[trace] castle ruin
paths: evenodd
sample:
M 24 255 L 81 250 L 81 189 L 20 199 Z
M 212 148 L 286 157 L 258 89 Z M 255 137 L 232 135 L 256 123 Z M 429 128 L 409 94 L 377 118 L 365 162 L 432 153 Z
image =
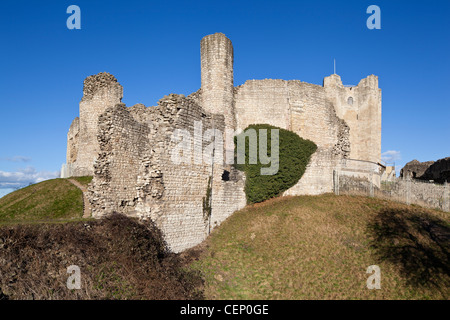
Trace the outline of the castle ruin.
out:
M 233 72 L 234 53 L 231 41 L 221 32 L 204 37 L 201 41 L 201 89 L 188 96 L 172 94 L 161 99 L 157 106 L 147 107 L 141 104 L 127 107 L 122 103 L 123 89 L 115 77 L 107 73 L 101 73 L 86 78 L 80 105 L 80 116 L 73 121 L 68 134 L 67 161 L 62 170 L 62 177 L 93 175 L 93 180 L 89 187 L 89 197 L 93 217 L 100 217 L 113 211 L 155 221 L 173 251 L 180 252 L 203 241 L 211 230 L 233 213 L 246 205 L 244 174 L 224 162 L 177 164 L 171 160 L 171 152 L 178 143 L 172 139 L 176 129 L 188 130 L 194 138 L 193 145 L 203 147 L 211 143 L 195 133 L 194 123 L 202 122 L 202 130 L 239 131 L 252 124 L 268 124 L 295 132 L 302 138 L 312 140 L 319 147 L 313 155 L 304 175 L 296 185 L 286 191 L 283 195 L 316 195 L 333 191 L 333 173 L 337 170 L 347 170 L 357 173 L 380 170 L 381 146 L 381 91 L 378 87 L 378 78 L 373 75 L 361 80 L 357 86 L 344 86 L 339 76 L 334 74 L 325 78 L 322 86 L 295 80 L 249 80 L 240 86 L 234 87 Z M 209 187 L 211 191 L 211 216 L 205 215 L 204 200 Z M 224 153 L 230 152 L 229 147 L 224 145 Z

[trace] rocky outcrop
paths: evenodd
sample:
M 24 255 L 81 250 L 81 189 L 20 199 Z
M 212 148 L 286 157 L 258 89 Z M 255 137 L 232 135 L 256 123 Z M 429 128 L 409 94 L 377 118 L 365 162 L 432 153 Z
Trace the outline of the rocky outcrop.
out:
M 426 171 L 434 162 L 435 161 L 419 162 L 418 160 L 414 159 L 406 164 L 401 170 L 400 173 L 400 177 L 404 178 L 409 177 L 417 179 L 425 179 L 424 175 Z
M 419 162 L 417 159 L 407 163 L 401 170 L 400 173 L 400 177 L 410 177 L 415 179 L 426 180 L 432 180 L 439 183 L 443 183 L 445 181 L 450 182 L 450 157 L 448 157 L 435 161 Z
M 450 182 L 450 157 L 445 157 L 447 158 L 440 159 L 435 162 L 426 170 L 425 175 L 428 178 L 436 181 L 437 182 L 442 183 L 445 181 Z

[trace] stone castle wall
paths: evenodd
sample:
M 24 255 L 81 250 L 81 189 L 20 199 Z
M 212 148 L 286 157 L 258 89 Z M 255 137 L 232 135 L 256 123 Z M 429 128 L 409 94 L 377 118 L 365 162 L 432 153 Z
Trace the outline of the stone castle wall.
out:
M 435 209 L 438 209 L 446 212 L 450 212 L 450 187 L 446 184 L 437 184 L 409 178 L 395 178 L 379 188 L 371 180 L 371 174 L 364 177 L 360 175 L 352 175 L 342 171 L 336 172 L 335 185 L 335 192 L 338 194 L 345 194 L 362 195 L 387 199 L 392 201 L 396 201 L 408 204 L 413 204 Z
M 100 116 L 99 123 L 100 154 L 95 165 L 95 174 L 90 190 L 90 197 L 93 208 L 93 216 L 98 217 L 114 211 L 153 220 L 163 232 L 166 240 L 172 249 L 177 252 L 193 246 L 205 239 L 211 226 L 218 225 L 233 212 L 245 206 L 244 181 L 241 176 L 227 181 L 221 180 L 224 169 L 222 162 L 213 166 L 209 160 L 196 164 L 192 153 L 191 163 L 175 163 L 172 158 L 172 152 L 179 142 L 172 139 L 177 129 L 183 129 L 190 132 L 192 149 L 196 146 L 203 150 L 211 143 L 204 136 L 194 134 L 194 123 L 202 122 L 203 131 L 214 128 L 224 130 L 224 117 L 206 112 L 191 99 L 175 95 L 161 99 L 158 106 L 149 108 L 142 106 L 127 108 L 122 104 L 109 108 Z M 209 181 L 212 175 L 213 194 L 211 220 L 204 216 L 203 209 L 203 200 L 206 196 Z
M 449 205 L 450 199 L 449 187 L 445 185 L 424 182 L 413 180 L 398 179 L 391 193 L 400 197 L 404 194 L 407 203 L 411 204 L 411 203 L 430 208 L 436 208 L 450 213 Z
M 343 86 L 339 76 L 335 75 L 325 78 L 323 86 L 292 80 L 251 80 L 235 88 L 233 81 L 233 45 L 225 35 L 219 33 L 204 37 L 201 42 L 201 55 L 202 87 L 190 96 L 170 95 L 160 100 L 157 106 L 148 108 L 141 104 L 129 108 L 121 103 L 123 89 L 113 75 L 102 73 L 89 77 L 84 82 L 83 98 L 80 104 L 80 117 L 72 123 L 68 136 L 67 164 L 64 169 L 65 175 L 93 175 L 94 179 L 89 188 L 89 197 L 95 218 L 114 211 L 155 221 L 164 233 L 169 246 L 177 253 L 202 241 L 213 228 L 246 204 L 244 189 L 245 175 L 222 160 L 213 163 L 211 159 L 198 163 L 193 156 L 191 163 L 175 163 L 171 155 L 179 144 L 173 138 L 178 129 L 189 133 L 193 148 L 205 150 L 208 155 L 215 149 L 215 160 L 233 149 L 225 144 L 216 144 L 214 149 L 210 138 L 200 135 L 195 124 L 201 123 L 201 132 L 216 129 L 223 133 L 228 129 L 240 131 L 252 124 L 269 124 L 296 132 L 300 137 L 314 141 L 318 146 L 301 180 L 283 194 L 290 195 L 326 193 L 333 191 L 333 171 L 342 165 L 342 159 L 356 158 L 361 160 L 378 161 L 381 153 L 381 94 L 376 76 L 363 79 L 357 87 L 348 88 Z M 204 201 L 209 187 L 211 187 L 211 218 L 205 210 Z
M 295 80 L 291 81 L 266 79 L 267 80 L 251 80 L 236 88 L 235 105 L 237 124 L 237 128 L 242 130 L 252 124 L 265 123 L 293 131 L 303 138 L 308 139 L 316 143 L 318 147 L 317 152 L 313 155 L 304 175 L 297 185 L 285 192 L 286 195 L 317 194 L 332 191 L 332 178 L 333 170 L 341 157 L 348 157 L 350 152 L 350 143 L 348 137 L 349 129 L 345 122 L 337 117 L 334 107 L 327 99 L 324 87 Z

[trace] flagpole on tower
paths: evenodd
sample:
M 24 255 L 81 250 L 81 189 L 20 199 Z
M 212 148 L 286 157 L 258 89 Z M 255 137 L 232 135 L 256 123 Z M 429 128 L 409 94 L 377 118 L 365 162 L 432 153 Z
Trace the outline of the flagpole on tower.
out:
M 336 62 L 334 58 L 334 74 L 336 74 Z

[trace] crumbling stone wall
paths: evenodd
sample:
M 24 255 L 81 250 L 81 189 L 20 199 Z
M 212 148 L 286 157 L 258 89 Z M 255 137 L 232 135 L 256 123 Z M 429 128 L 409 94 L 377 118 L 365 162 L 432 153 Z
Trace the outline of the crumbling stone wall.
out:
M 222 175 L 225 169 L 223 163 L 216 163 L 212 169 L 212 163 L 204 162 L 196 164 L 193 156 L 191 163 L 175 164 L 171 157 L 177 143 L 172 138 L 176 129 L 186 129 L 192 136 L 192 146 L 197 145 L 202 150 L 211 143 L 200 136 L 194 134 L 194 125 L 196 121 L 201 121 L 204 131 L 212 128 L 223 130 L 225 125 L 223 116 L 208 113 L 191 99 L 176 95 L 171 95 L 160 100 L 158 106 L 146 108 L 142 105 L 126 108 L 122 103 L 107 109 L 99 118 L 99 135 L 100 153 L 95 165 L 95 175 L 89 190 L 94 217 L 99 217 L 107 213 L 114 211 L 155 221 L 165 235 L 165 239 L 174 251 L 180 251 L 198 244 L 207 236 L 211 226 L 218 225 L 233 212 L 245 206 L 244 181 L 242 174 L 234 172 L 235 179 L 223 180 Z M 212 206 L 211 219 L 205 219 L 203 212 L 203 199 L 206 195 L 209 180 L 212 175 Z
M 395 184 L 391 192 L 393 196 L 404 197 L 405 202 L 419 205 L 431 208 L 437 208 L 448 212 L 449 191 L 449 187 L 439 184 L 429 183 L 415 180 L 403 179 L 398 179 Z
M 80 127 L 79 123 L 79 119 L 77 116 L 73 121 L 70 127 L 67 137 L 67 163 L 70 164 L 76 162 L 78 154 L 79 139 Z
M 148 138 L 149 129 L 146 123 L 140 123 L 135 120 L 127 109 L 124 104 L 117 104 L 116 106 L 108 108 L 99 118 L 99 131 L 98 138 L 100 149 L 97 160 L 94 165 L 94 178 L 92 191 L 95 196 L 90 199 L 93 209 L 93 216 L 98 217 L 110 213 L 114 211 L 124 213 L 128 213 L 132 211 L 137 202 L 136 189 L 137 169 L 139 166 L 144 153 L 149 143 Z

